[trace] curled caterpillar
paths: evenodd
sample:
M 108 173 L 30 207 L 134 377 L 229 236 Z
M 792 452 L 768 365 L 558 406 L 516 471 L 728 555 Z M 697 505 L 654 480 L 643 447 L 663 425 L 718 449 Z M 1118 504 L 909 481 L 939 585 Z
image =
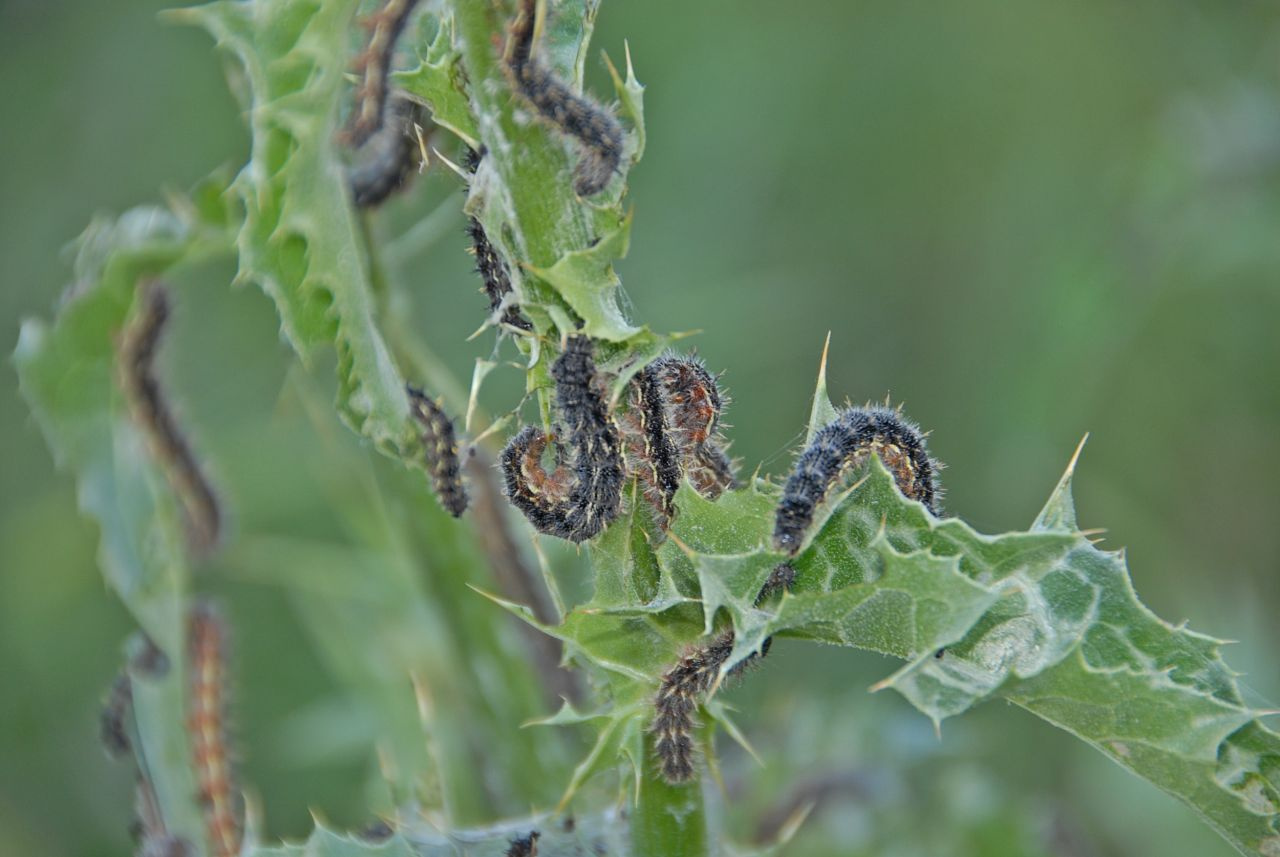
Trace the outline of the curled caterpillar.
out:
M 877 454 L 895 478 L 899 490 L 908 498 L 919 501 L 937 516 L 941 511 L 941 490 L 937 480 L 938 463 L 929 456 L 923 433 L 897 411 L 886 406 L 845 407 L 832 422 L 818 431 L 797 461 L 785 485 L 783 495 L 776 512 L 773 542 L 776 549 L 790 555 L 798 552 L 818 506 L 822 503 L 833 484 L 845 474 L 864 465 L 872 453 Z
M 537 427 L 525 427 L 511 440 L 500 458 L 508 497 L 538 531 L 579 543 L 599 533 L 620 511 L 624 469 L 618 433 L 597 384 L 591 339 L 583 336 L 569 337 L 565 350 L 550 368 L 556 384 L 556 408 L 566 428 L 568 461 L 564 449 L 557 443 L 557 468 L 547 475 L 540 459 L 550 438 Z
M 442 507 L 454 517 L 460 517 L 468 506 L 468 495 L 462 481 L 458 447 L 453 423 L 444 412 L 439 402 L 431 399 L 418 389 L 406 387 L 411 414 L 419 425 L 429 473 L 434 491 Z
M 508 849 L 505 853 L 505 857 L 537 857 L 538 851 L 537 842 L 541 835 L 539 831 L 534 830 L 524 837 L 518 837 L 511 840 Z
M 419 0 L 386 0 L 381 8 L 363 21 L 369 32 L 369 38 L 364 49 L 357 56 L 353 64 L 362 81 L 356 91 L 356 105 L 351 115 L 345 136 L 348 143 L 360 147 L 384 126 L 389 89 L 388 77 L 396 44 Z
M 170 305 L 166 288 L 153 281 L 140 289 L 141 308 L 137 318 L 124 330 L 119 347 L 120 382 L 134 417 L 143 430 L 183 510 L 188 546 L 198 555 L 207 554 L 217 543 L 221 531 L 222 512 L 217 496 L 167 402 L 155 373 L 154 364 L 161 336 L 170 315 Z
M 628 469 L 637 476 L 645 497 L 657 515 L 660 528 L 666 529 L 674 512 L 674 497 L 682 479 L 683 469 L 680 455 L 667 424 L 666 409 L 666 395 L 657 373 L 652 366 L 647 366 L 634 376 L 629 387 L 629 410 L 618 418 L 618 425 L 627 457 Z
M 404 95 L 393 95 L 386 109 L 388 116 L 377 132 L 369 136 L 356 152 L 356 160 L 347 168 L 347 179 L 355 205 L 361 208 L 375 207 L 406 186 L 421 164 L 420 146 L 416 130 L 426 123 L 425 112 L 421 106 Z
M 519 0 L 519 12 L 511 24 L 504 60 L 515 88 L 535 109 L 539 114 L 562 133 L 576 141 L 580 149 L 580 159 L 575 168 L 575 189 L 581 196 L 590 196 L 603 190 L 619 167 L 624 139 L 622 127 L 609 111 L 587 98 L 577 95 L 549 69 L 532 56 L 537 0 Z
M 471 242 L 471 248 L 477 264 L 476 269 L 483 281 L 483 290 L 489 301 L 491 315 L 502 309 L 501 323 L 526 331 L 533 331 L 532 324 L 520 314 L 519 309 L 511 302 L 514 296 L 508 267 L 489 239 L 480 221 L 474 217 L 468 217 L 467 234 Z M 473 176 L 484 155 L 468 148 L 466 164 L 469 171 Z
M 192 606 L 188 618 L 188 654 L 190 681 L 188 707 L 188 727 L 200 798 L 203 806 L 210 857 L 233 857 L 239 853 L 243 830 L 239 802 L 236 796 L 227 735 L 226 665 L 227 627 L 219 612 L 209 603 L 199 602 Z

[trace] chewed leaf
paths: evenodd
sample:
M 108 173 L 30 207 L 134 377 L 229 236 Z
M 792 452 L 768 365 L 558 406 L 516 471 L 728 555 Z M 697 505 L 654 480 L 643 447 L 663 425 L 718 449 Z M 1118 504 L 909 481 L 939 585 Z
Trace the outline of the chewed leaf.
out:
M 348 28 L 355 2 L 310 3 L 299 0 L 241 3 L 224 1 L 169 13 L 177 20 L 202 25 L 242 66 L 253 99 L 248 115 L 252 133 L 251 158 L 237 177 L 232 189 L 244 206 L 245 220 L 238 239 L 241 277 L 258 283 L 276 304 L 286 336 L 304 359 L 318 346 L 333 345 L 338 353 L 339 409 L 349 424 L 389 453 L 413 447 L 404 382 L 378 329 L 363 243 L 349 195 L 331 121 L 344 94 Z
M 407 93 L 424 101 L 431 110 L 431 118 L 435 123 L 452 131 L 474 148 L 479 145 L 479 136 L 463 84 L 464 77 L 460 64 L 460 57 L 453 45 L 453 25 L 451 20 L 442 23 L 426 55 L 415 69 L 392 73 L 391 79 Z
M 625 341 L 641 330 L 627 321 L 617 303 L 617 290 L 620 282 L 612 267 L 613 260 L 625 257 L 629 244 L 631 220 L 629 216 L 593 245 L 585 249 L 566 253 L 548 268 L 530 268 L 531 272 L 550 285 L 585 322 L 583 332 L 592 337 L 615 342 Z

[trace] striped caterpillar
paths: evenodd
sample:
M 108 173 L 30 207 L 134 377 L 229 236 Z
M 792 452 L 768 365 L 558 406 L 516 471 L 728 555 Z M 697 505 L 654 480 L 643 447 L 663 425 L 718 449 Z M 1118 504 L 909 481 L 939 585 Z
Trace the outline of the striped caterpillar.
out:
M 624 137 L 622 127 L 610 112 L 589 99 L 575 94 L 543 64 L 533 57 L 537 0 L 519 0 L 517 17 L 511 23 L 504 59 L 507 70 L 516 90 L 530 103 L 539 114 L 562 133 L 576 141 L 580 149 L 580 157 L 575 169 L 575 190 L 582 196 L 591 196 L 603 190 L 619 167 Z
M 584 336 L 569 337 L 565 349 L 550 368 L 556 384 L 556 408 L 566 428 L 567 445 L 556 444 L 556 469 L 548 475 L 540 459 L 551 439 L 537 427 L 525 426 L 508 444 L 500 458 L 508 497 L 538 531 L 579 543 L 599 533 L 620 511 L 624 467 L 618 432 L 599 390 L 591 340 Z
M 491 315 L 502 309 L 501 323 L 527 332 L 533 330 L 531 323 L 521 315 L 518 309 L 511 301 L 514 296 L 508 266 L 490 241 L 480 221 L 475 217 L 468 217 L 467 234 L 471 242 L 471 250 L 476 259 L 476 271 L 481 275 L 484 291 L 489 301 Z M 473 178 L 483 157 L 483 153 L 467 148 L 466 168 Z
M 210 857 L 233 857 L 239 853 L 243 830 L 241 808 L 235 792 L 234 779 L 227 743 L 226 690 L 227 626 L 219 612 L 208 602 L 198 602 L 191 607 L 188 617 L 188 664 L 190 679 L 188 706 L 188 728 L 200 798 L 203 806 Z
M 844 408 L 832 422 L 818 431 L 798 459 L 785 485 L 783 495 L 776 512 L 773 542 L 776 549 L 792 556 L 800 550 L 817 508 L 825 499 L 832 486 L 848 472 L 862 468 L 872 453 L 876 453 L 895 478 L 899 490 L 907 497 L 921 502 L 935 515 L 941 514 L 941 489 L 936 476 L 941 465 L 929 456 L 923 433 L 895 409 L 879 406 Z
M 167 290 L 157 282 L 151 282 L 140 288 L 141 308 L 136 319 L 126 327 L 118 347 L 120 381 L 135 420 L 143 430 L 149 443 L 182 507 L 188 546 L 197 555 L 206 555 L 217 544 L 221 530 L 222 514 L 217 496 L 167 402 L 161 385 L 156 377 L 154 364 L 161 337 L 170 315 L 170 305 Z
M 386 0 L 382 7 L 362 22 L 369 31 L 369 38 L 364 49 L 356 57 L 353 64 L 362 81 L 356 91 L 356 105 L 351 115 L 345 134 L 346 141 L 353 146 L 362 146 L 384 126 L 389 90 L 388 76 L 396 44 L 419 0 Z
M 347 169 L 347 179 L 355 206 L 362 208 L 375 207 L 406 186 L 419 167 L 420 143 L 417 134 L 422 125 L 426 124 L 425 111 L 419 104 L 402 95 L 393 95 L 386 109 L 388 116 L 377 132 L 371 135 L 356 151 L 356 160 Z
M 722 667 L 731 655 L 736 639 L 736 633 L 730 629 L 720 633 L 707 645 L 691 650 L 663 675 L 654 703 L 655 714 L 650 729 L 656 734 L 655 749 L 662 777 L 670 784 L 686 783 L 693 778 L 695 753 L 693 735 L 696 726 L 695 711 L 707 693 L 713 687 Z M 790 588 L 795 576 L 794 568 L 783 562 L 773 569 L 755 599 L 755 606 L 759 607 L 777 593 Z M 727 678 L 736 678 L 767 655 L 772 645 L 772 637 L 766 637 L 757 653 L 752 653 L 729 670 Z
M 629 409 L 618 420 L 631 471 L 639 480 L 646 498 L 657 514 L 660 526 L 665 529 L 674 513 L 673 499 L 682 478 L 688 477 L 695 490 L 712 500 L 736 483 L 732 463 L 724 449 L 720 432 L 720 414 L 726 401 L 713 377 L 697 359 L 668 354 L 639 371 L 630 384 Z
M 417 421 L 433 488 L 442 507 L 456 518 L 461 516 L 468 506 L 468 495 L 462 481 L 459 459 L 459 452 L 453 423 L 444 412 L 439 402 L 429 398 L 421 391 L 410 386 L 406 388 L 412 417 Z

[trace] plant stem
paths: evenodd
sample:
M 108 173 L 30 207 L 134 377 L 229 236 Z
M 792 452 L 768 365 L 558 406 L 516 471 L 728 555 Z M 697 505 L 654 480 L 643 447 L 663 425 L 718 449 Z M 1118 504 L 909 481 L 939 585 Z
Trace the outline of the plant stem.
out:
M 708 841 L 701 780 L 679 785 L 668 784 L 652 765 L 645 765 L 641 775 L 631 830 L 633 853 L 637 857 L 705 857 L 709 854 Z M 644 759 L 655 758 L 653 734 L 646 733 L 644 740 Z

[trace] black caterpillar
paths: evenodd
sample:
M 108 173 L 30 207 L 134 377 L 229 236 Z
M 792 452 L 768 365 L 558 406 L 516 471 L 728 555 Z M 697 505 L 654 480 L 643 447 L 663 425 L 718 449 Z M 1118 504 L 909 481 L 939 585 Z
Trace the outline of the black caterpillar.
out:
M 569 461 L 565 462 L 565 448 L 557 444 L 557 468 L 547 475 L 540 460 L 550 438 L 537 427 L 527 426 L 514 437 L 503 451 L 501 462 L 508 497 L 538 531 L 579 543 L 599 533 L 620 511 L 624 466 L 618 433 L 599 390 L 590 338 L 582 336 L 569 337 L 564 353 L 553 364 L 550 371 L 556 383 L 556 407 L 566 428 Z
M 894 476 L 899 489 L 908 498 L 920 501 L 935 515 L 941 514 L 941 490 L 937 479 L 938 463 L 929 456 L 924 436 L 916 425 L 902 417 L 898 411 L 887 407 L 848 407 L 840 411 L 834 421 L 817 432 L 797 461 L 787 481 L 776 513 L 773 542 L 776 549 L 789 555 L 797 554 L 818 508 L 834 483 L 845 474 L 864 465 L 872 453 L 876 453 Z
M 505 56 L 506 67 L 517 91 L 547 120 L 562 133 L 574 139 L 581 149 L 579 161 L 575 168 L 575 189 L 581 196 L 590 196 L 604 189 L 620 164 L 624 137 L 622 127 L 610 112 L 587 98 L 578 95 L 532 56 L 537 0 L 519 0 L 519 12 L 510 26 Z
M 731 655 L 736 639 L 736 633 L 730 629 L 719 633 L 709 644 L 691 651 L 663 676 L 654 702 L 655 714 L 651 729 L 656 735 L 655 752 L 659 760 L 660 772 L 666 781 L 673 784 L 685 783 L 693 778 L 695 753 L 693 735 L 696 724 L 694 714 L 703 697 L 713 686 L 721 668 Z M 779 592 L 789 589 L 795 579 L 795 570 L 787 563 L 781 563 L 772 570 L 755 599 L 755 606 L 759 607 Z M 756 664 L 770 652 L 773 637 L 766 637 L 762 643 L 759 652 L 750 654 L 728 671 L 727 678 L 734 679 Z
M 425 111 L 419 104 L 402 95 L 394 95 L 386 109 L 389 116 L 376 133 L 372 134 L 356 151 L 356 160 L 347 168 L 347 178 L 355 205 L 361 208 L 375 207 L 406 186 L 419 169 L 421 153 L 416 129 L 426 124 Z
M 538 851 L 537 842 L 540 837 L 541 833 L 535 830 L 523 837 L 518 837 L 511 840 L 508 849 L 505 853 L 505 857 L 537 857 Z
M 476 261 L 476 271 L 481 275 L 484 292 L 488 299 L 491 315 L 503 310 L 500 322 L 527 332 L 534 330 L 532 324 L 522 316 L 518 309 L 512 302 L 513 290 L 507 265 L 490 241 L 480 221 L 474 217 L 468 217 L 467 232 Z M 467 171 L 474 175 L 484 155 L 468 147 L 466 161 Z
M 196 555 L 208 554 L 219 540 L 223 513 L 218 498 L 168 404 L 155 373 L 154 364 L 161 337 L 170 315 L 170 305 L 167 290 L 153 281 L 140 289 L 141 308 L 138 317 L 125 329 L 119 344 L 120 380 L 135 419 L 144 430 L 154 454 L 158 458 L 183 511 L 188 544 Z
M 462 480 L 458 447 L 453 422 L 444 412 L 439 402 L 431 399 L 420 390 L 410 386 L 405 388 L 409 399 L 411 414 L 420 426 L 420 435 L 426 458 L 428 472 L 437 498 L 444 509 L 456 518 L 462 516 L 468 505 L 468 495 Z

